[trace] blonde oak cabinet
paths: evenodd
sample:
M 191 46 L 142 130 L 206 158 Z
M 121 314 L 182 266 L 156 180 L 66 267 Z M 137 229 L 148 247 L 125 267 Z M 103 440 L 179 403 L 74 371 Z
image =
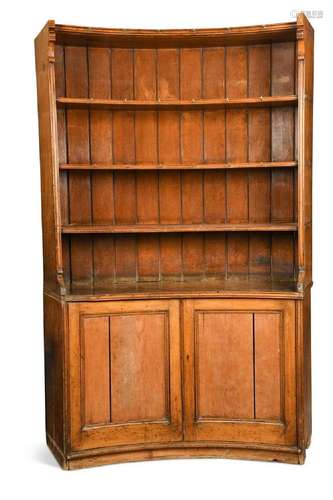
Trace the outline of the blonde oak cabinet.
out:
M 40 144 L 44 266 L 44 322 L 47 443 L 63 469 L 139 460 L 190 457 L 219 457 L 303 463 L 311 435 L 311 393 L 310 292 L 312 284 L 311 228 L 313 29 L 302 13 L 296 22 L 252 27 L 204 30 L 122 30 L 58 25 L 50 20 L 35 40 Z

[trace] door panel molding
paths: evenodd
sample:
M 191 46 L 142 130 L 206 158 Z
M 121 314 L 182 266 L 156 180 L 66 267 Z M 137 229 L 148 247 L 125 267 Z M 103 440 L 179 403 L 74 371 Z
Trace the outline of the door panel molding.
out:
M 150 301 L 69 304 L 69 377 L 71 436 L 73 450 L 88 449 L 114 445 L 178 441 L 182 439 L 181 370 L 180 357 L 180 327 L 179 304 L 178 300 Z M 102 347 L 98 348 L 98 327 L 103 324 L 102 338 L 109 356 L 109 395 L 105 389 L 102 394 L 106 401 L 101 400 L 103 415 L 107 413 L 107 405 L 110 409 L 108 422 L 106 417 L 91 423 L 92 417 L 88 421 L 86 412 L 87 404 L 85 396 L 92 393 L 97 381 L 90 378 L 88 390 L 84 381 L 87 356 L 81 346 L 86 344 L 89 332 L 96 339 L 90 339 L 90 362 L 97 366 L 95 359 L 99 351 L 105 363 L 106 355 Z M 100 407 L 90 396 L 92 414 L 99 415 Z M 112 422 L 112 410 L 115 406 L 117 400 L 119 418 Z M 112 380 L 112 361 L 118 364 L 116 380 Z M 88 333 L 86 328 L 87 322 L 96 322 Z M 105 374 L 107 368 L 99 366 L 99 373 Z M 112 345 L 112 329 L 116 340 Z M 152 414 L 145 417 L 144 413 L 151 410 Z M 126 371 L 121 372 L 121 365 Z M 138 384 L 133 384 L 134 378 Z
M 295 305 L 293 301 L 273 300 L 223 299 L 211 300 L 210 299 L 184 300 L 184 370 L 185 410 L 184 414 L 185 428 L 185 440 L 211 441 L 216 440 L 235 442 L 266 443 L 281 445 L 289 445 L 296 444 L 296 390 L 295 375 L 296 371 L 295 360 Z M 252 350 L 256 349 L 255 336 L 255 318 L 263 319 L 265 315 L 278 314 L 280 318 L 279 324 L 278 343 L 276 337 L 276 324 L 273 333 L 275 337 L 275 346 L 280 345 L 279 353 L 268 353 L 275 363 L 275 367 L 280 371 L 280 379 L 278 384 L 269 381 L 275 392 L 274 399 L 270 399 L 267 388 L 263 388 L 266 400 L 261 403 L 264 410 L 263 417 L 255 418 L 255 382 L 254 384 L 253 399 L 254 409 L 253 418 L 245 418 L 242 414 L 238 418 L 232 415 L 217 415 L 212 418 L 198 416 L 198 380 L 197 347 L 198 328 L 202 327 L 196 319 L 206 313 L 220 315 L 223 323 L 223 316 L 230 314 L 237 314 L 252 315 L 253 319 L 252 334 L 254 341 Z M 273 400 L 273 410 L 276 411 L 278 396 L 276 392 L 280 387 L 280 415 L 268 415 Z M 241 336 L 240 325 L 233 321 L 230 335 Z M 221 372 L 223 372 L 222 362 L 229 363 L 216 349 L 211 351 L 210 356 L 215 353 L 220 356 Z M 236 352 L 234 358 L 231 357 L 231 373 L 235 368 L 235 360 L 239 363 Z M 222 394 L 221 389 L 216 391 L 216 387 L 209 387 L 211 393 Z M 251 361 L 251 350 L 247 349 L 247 364 Z M 270 360 L 262 356 L 262 366 L 266 366 Z M 217 320 L 216 330 L 207 335 L 215 335 L 220 327 Z M 252 363 L 255 367 L 257 360 L 253 351 L 252 358 Z M 236 370 L 234 377 L 243 376 L 246 381 L 246 373 L 239 375 Z M 253 377 L 254 383 L 258 376 L 254 369 Z M 227 381 L 223 389 L 227 388 L 233 382 Z M 221 387 L 221 381 L 217 380 L 217 385 Z M 212 370 L 210 365 L 206 371 Z M 279 357 L 279 364 L 275 361 Z M 210 380 L 213 385 L 215 380 Z M 264 380 L 264 384 L 270 385 Z M 213 359 L 212 364 L 217 362 Z M 222 409 L 223 401 L 220 404 Z

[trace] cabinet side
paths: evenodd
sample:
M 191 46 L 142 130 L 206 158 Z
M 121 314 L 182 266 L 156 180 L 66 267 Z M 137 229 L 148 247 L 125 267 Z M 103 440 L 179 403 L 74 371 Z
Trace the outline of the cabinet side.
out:
M 35 53 L 38 105 L 41 187 L 43 243 L 44 288 L 62 293 L 64 292 L 64 287 L 62 261 L 60 205 L 59 192 L 57 123 L 56 111 L 54 54 L 55 38 L 55 26 L 54 21 L 49 21 L 35 40 Z
M 67 325 L 66 318 L 66 304 L 58 299 L 44 294 L 44 341 L 45 363 L 45 394 L 46 422 L 47 442 L 57 459 L 64 468 L 66 467 L 67 430 L 66 421 L 67 423 L 66 372 L 66 329 Z
M 298 223 L 299 227 L 298 236 L 298 287 L 300 291 L 304 290 L 312 281 L 312 146 L 313 124 L 313 67 L 314 45 L 314 32 L 312 27 L 304 14 L 300 14 L 297 19 L 297 53 L 298 75 L 298 190 Z
M 311 292 L 309 287 L 303 300 L 297 301 L 297 390 L 298 398 L 297 398 L 298 428 L 298 446 L 303 450 L 309 447 L 311 439 L 312 425 L 312 409 L 311 386 Z

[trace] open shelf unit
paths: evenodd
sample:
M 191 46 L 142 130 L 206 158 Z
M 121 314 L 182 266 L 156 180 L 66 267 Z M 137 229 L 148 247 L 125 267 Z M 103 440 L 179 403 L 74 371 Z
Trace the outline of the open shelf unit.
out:
M 64 288 L 79 287 L 85 283 L 110 281 L 110 274 L 114 275 L 114 283 L 130 280 L 134 283 L 179 278 L 180 282 L 186 280 L 188 267 L 205 267 L 204 277 L 212 275 L 210 262 L 214 262 L 217 278 L 253 278 L 295 280 L 298 274 L 298 128 L 297 63 L 295 39 L 280 40 L 273 35 L 271 40 L 259 45 L 249 37 L 244 45 L 189 46 L 185 43 L 169 47 L 155 45 L 143 47 L 97 43 L 97 39 L 84 45 L 67 43 L 56 45 L 55 52 L 59 179 L 60 188 L 61 230 Z M 119 271 L 107 272 L 105 259 Z M 174 262 L 181 272 L 170 269 Z M 98 261 L 103 254 L 102 269 Z M 127 263 L 120 263 L 123 254 Z
M 58 25 L 50 21 L 35 40 L 40 134 L 43 221 L 47 442 L 64 468 L 138 459 L 185 456 L 228 456 L 303 463 L 311 435 L 310 380 L 310 291 L 312 283 L 312 224 L 311 220 L 313 31 L 304 14 L 298 15 L 297 22 L 240 28 L 197 30 L 122 30 Z

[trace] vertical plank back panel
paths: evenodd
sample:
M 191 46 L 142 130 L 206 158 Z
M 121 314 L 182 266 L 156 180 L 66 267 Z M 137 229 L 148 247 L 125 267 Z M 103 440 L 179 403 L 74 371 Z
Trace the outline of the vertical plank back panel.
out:
M 181 113 L 181 162 L 191 164 L 202 163 L 203 159 L 203 115 L 202 111 L 189 110 Z M 180 50 L 180 99 L 199 99 L 202 95 L 202 50 L 199 48 L 184 48 Z M 203 222 L 203 173 L 200 171 L 183 171 L 181 175 L 182 179 L 182 220 L 184 224 L 200 223 Z M 184 275 L 189 277 L 200 276 L 203 271 L 204 264 L 203 245 L 203 234 L 195 235 L 183 235 L 183 269 Z
M 93 252 L 92 239 L 90 235 L 72 235 L 70 238 L 70 251 L 71 273 L 71 278 L 73 287 L 82 287 L 86 286 L 88 287 L 93 285 Z
M 71 109 L 67 111 L 68 160 L 70 163 L 90 163 L 89 119 L 89 113 L 87 110 Z M 88 84 L 87 48 L 82 47 L 65 47 L 65 54 L 66 86 L 66 93 L 67 97 L 88 97 L 89 93 Z M 87 223 L 91 222 L 91 195 L 90 174 L 85 172 L 71 172 L 69 176 L 70 222 L 75 223 Z
M 270 109 L 249 109 L 248 114 L 248 161 L 271 161 L 271 115 Z M 271 214 L 271 177 L 269 169 L 248 171 L 249 185 L 249 222 L 258 223 L 265 223 L 270 222 Z M 248 63 L 249 79 L 248 86 L 249 97 L 268 96 L 271 91 L 271 45 L 259 45 L 248 48 Z M 269 276 L 271 271 L 270 261 L 271 257 L 271 235 L 251 233 L 249 237 L 249 275 Z
M 237 110 L 227 110 L 226 115 L 226 160 L 232 162 L 243 162 L 248 160 L 248 133 L 247 110 L 235 109 Z M 248 172 L 240 171 L 227 172 L 226 176 L 227 218 L 227 222 L 232 223 L 238 223 L 247 222 L 249 217 L 248 190 Z M 247 97 L 248 93 L 248 55 L 246 47 L 227 47 L 226 52 L 226 97 L 231 98 L 236 98 Z M 242 237 L 242 235 L 228 235 L 228 262 L 231 272 L 244 272 L 244 268 L 243 264 L 248 261 L 248 237 Z M 237 262 L 241 266 L 237 270 Z
M 269 109 L 253 109 L 248 111 L 249 155 L 249 161 L 270 161 L 271 157 L 271 135 L 270 126 L 271 118 Z M 270 172 L 265 170 L 249 172 L 249 218 L 250 222 L 268 222 L 270 219 Z M 262 96 L 270 95 L 270 54 L 271 50 L 269 45 L 259 46 L 249 47 L 249 97 Z
M 203 49 L 202 60 L 202 76 L 203 74 L 202 90 L 204 98 L 225 98 L 225 49 L 220 47 L 215 48 L 207 48 Z M 225 137 L 225 110 L 204 111 L 204 162 L 216 163 L 225 161 L 226 156 Z M 221 171 L 208 171 L 204 173 L 204 219 L 206 223 L 224 223 L 226 218 L 225 207 L 226 202 L 225 195 L 225 172 Z M 214 235 L 206 235 L 205 240 L 205 249 L 206 269 L 207 275 L 214 275 L 214 269 L 218 269 L 217 273 L 220 275 L 224 272 L 225 240 L 224 235 L 221 237 Z
M 205 270 L 207 278 L 225 278 L 226 256 L 226 238 L 225 234 L 211 233 L 206 233 L 204 242 L 205 262 Z
M 159 172 L 159 219 L 161 224 L 177 224 L 182 222 L 181 201 L 181 175 L 179 171 L 165 172 Z M 158 122 L 158 155 L 160 164 L 171 164 L 180 162 L 180 125 L 181 113 L 177 111 L 159 111 Z M 180 95 L 180 49 L 157 49 L 157 80 L 158 98 L 162 100 L 177 99 Z M 160 263 L 161 279 L 180 279 L 182 275 L 182 240 L 181 235 L 160 235 Z
M 136 175 L 132 172 L 114 172 L 114 200 L 115 224 L 137 223 L 137 202 Z M 113 111 L 113 154 L 115 163 L 135 163 L 136 159 L 135 142 L 135 122 L 134 111 Z M 111 66 L 111 83 L 112 99 L 134 99 L 134 49 L 113 48 Z M 137 277 L 137 244 L 135 236 L 127 235 L 116 235 L 115 240 L 115 273 L 117 282 L 126 281 L 135 281 Z
M 91 159 L 92 163 L 112 163 L 113 159 L 112 146 L 112 112 L 108 110 L 92 110 L 90 113 L 90 141 Z M 94 98 L 107 99 L 111 99 L 111 51 L 107 48 L 102 48 L 88 47 L 89 97 Z M 113 172 L 92 172 L 92 219 L 94 223 L 114 223 L 113 177 Z
M 59 154 L 61 162 L 176 164 L 180 162 L 196 165 L 200 163 L 286 161 L 294 158 L 294 110 L 289 107 L 276 108 L 209 110 L 112 111 L 71 109 L 58 114 Z M 275 169 L 170 171 L 104 172 L 74 172 L 61 174 L 62 218 L 64 222 L 107 224 L 154 224 L 241 223 L 292 222 L 296 219 L 295 204 L 296 195 L 294 169 Z M 79 97 L 126 99 L 183 99 L 252 97 L 291 94 L 295 92 L 295 45 L 291 43 L 235 47 L 175 48 L 145 48 L 57 47 L 57 94 Z M 74 284 L 91 282 L 97 284 L 127 281 L 147 281 L 220 277 L 269 276 L 283 278 L 294 275 L 295 246 L 293 237 L 285 234 L 243 233 L 179 235 L 172 234 L 143 237 L 134 235 L 86 238 L 80 251 L 79 237 L 65 238 L 63 248 L 68 278 L 72 259 L 72 278 Z M 80 69 L 80 82 L 77 77 L 76 67 Z M 89 239 L 94 241 L 94 247 L 89 248 Z M 80 270 L 80 260 L 85 263 Z
M 228 223 L 236 223 L 247 222 L 249 214 L 248 191 L 248 176 L 247 172 L 235 170 L 231 172 L 227 171 L 226 176 L 226 204 L 227 208 L 226 219 Z M 243 110 L 227 110 L 226 115 L 226 160 L 232 162 L 240 161 L 243 162 L 248 160 L 248 136 L 247 111 Z M 247 94 L 247 73 L 246 48 L 228 47 L 226 53 L 227 60 L 226 83 L 226 93 L 227 97 L 245 97 Z M 248 273 L 248 235 L 244 234 L 233 234 L 231 233 L 227 235 L 227 276 L 244 275 Z
M 66 96 L 65 64 L 64 47 L 56 44 L 55 49 L 55 72 L 56 94 L 57 97 Z M 58 146 L 59 164 L 67 163 L 67 138 L 66 115 L 66 109 L 57 109 L 57 120 Z M 60 206 L 61 220 L 62 224 L 69 224 L 69 208 L 68 175 L 68 171 L 59 171 Z M 62 253 L 64 280 L 67 287 L 70 286 L 71 265 L 70 264 L 70 238 L 68 237 L 62 239 Z
M 248 221 L 249 214 L 248 193 L 248 176 L 247 172 L 235 170 L 231 172 L 227 171 L 226 178 L 226 201 L 227 207 L 226 220 L 230 223 L 243 223 Z M 226 115 L 226 160 L 230 162 L 243 162 L 248 160 L 248 134 L 247 111 L 240 109 L 227 110 Z M 246 97 L 248 93 L 248 60 L 246 47 L 227 47 L 226 52 L 226 97 L 231 98 L 242 97 Z M 248 235 L 236 234 L 229 234 L 227 237 L 227 269 L 228 275 L 243 275 L 248 273 Z
M 107 287 L 112 285 L 115 280 L 115 239 L 113 235 L 96 235 L 93 239 L 93 253 L 94 275 L 94 286 L 107 288 Z
M 295 93 L 295 44 L 292 42 L 288 43 L 272 44 L 272 95 L 286 95 Z M 295 157 L 294 146 L 295 129 L 294 118 L 294 109 L 286 107 L 272 110 L 272 161 L 286 161 Z M 294 178 L 293 171 L 287 169 L 282 171 L 273 170 L 272 175 L 272 221 L 290 221 L 294 219 Z M 284 199 L 282 203 L 281 193 Z
M 90 163 L 89 111 L 82 109 L 69 109 L 66 114 L 68 150 L 68 162 L 73 163 Z M 89 97 L 88 67 L 88 58 L 87 47 L 68 47 L 64 48 L 65 66 L 65 84 L 67 97 Z M 91 193 L 91 175 L 86 172 L 70 172 L 68 177 L 69 223 L 92 223 Z M 90 235 L 82 237 L 72 237 L 70 245 L 71 276 L 73 285 L 91 285 L 93 278 L 92 243 Z
M 66 95 L 65 66 L 64 53 L 64 48 L 58 44 L 55 48 L 55 70 L 56 96 L 58 97 Z M 57 109 L 58 149 L 59 163 L 67 163 L 67 142 L 66 119 L 66 111 L 63 109 Z M 68 182 L 68 173 L 64 171 L 59 173 L 60 191 L 60 199 L 61 217 L 62 223 L 69 223 Z
M 272 43 L 272 95 L 290 95 L 295 94 L 295 42 L 284 42 L 280 43 Z
M 160 275 L 160 254 L 159 239 L 158 235 L 137 235 L 137 256 L 138 278 L 139 281 L 159 281 Z
M 135 116 L 136 163 L 158 163 L 157 111 L 136 111 Z M 156 99 L 157 95 L 157 51 L 153 49 L 135 49 L 134 54 L 134 98 L 139 99 Z M 159 223 L 158 189 L 158 174 L 154 172 L 142 172 L 138 171 L 136 176 L 137 190 L 137 222 L 142 223 Z M 138 236 L 138 249 L 137 254 L 138 264 L 138 280 L 159 280 L 159 240 L 157 235 L 150 235 L 146 237 Z
M 249 275 L 256 276 L 265 277 L 269 277 L 271 273 L 271 234 L 261 234 L 251 233 L 249 236 Z
M 184 279 L 201 279 L 204 277 L 205 273 L 204 246 L 204 237 L 202 233 L 193 234 L 189 233 L 183 234 L 183 271 Z
M 272 258 L 271 256 L 272 275 L 273 279 L 293 279 L 294 271 L 294 236 L 290 234 L 277 233 L 272 235 Z
M 244 277 L 248 275 L 249 271 L 249 235 L 241 233 L 228 233 L 226 237 L 227 237 L 227 277 Z
M 134 99 L 156 99 L 157 95 L 157 83 L 156 79 L 157 65 L 157 57 L 156 50 L 152 49 L 134 49 Z M 157 111 L 135 111 L 135 131 L 136 159 L 137 163 L 157 163 Z
M 130 235 L 117 235 L 115 238 L 115 273 L 117 282 L 127 282 L 136 281 L 137 277 L 137 241 L 135 237 Z
M 160 237 L 160 265 L 161 279 L 167 281 L 180 281 L 183 276 L 182 244 L 182 235 L 178 234 L 161 234 Z

